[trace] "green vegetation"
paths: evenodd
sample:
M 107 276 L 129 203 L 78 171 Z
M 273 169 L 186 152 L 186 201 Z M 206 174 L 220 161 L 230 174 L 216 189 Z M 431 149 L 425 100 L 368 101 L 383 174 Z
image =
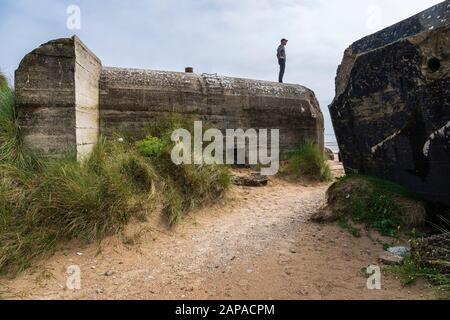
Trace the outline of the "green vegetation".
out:
M 170 151 L 172 146 L 169 129 L 181 127 L 185 128 L 189 124 L 188 120 L 166 119 L 160 122 L 158 130 L 149 128 L 148 137 L 142 141 L 135 142 L 130 140 L 101 138 L 91 155 L 81 162 L 75 161 L 72 157 L 46 158 L 32 153 L 24 148 L 16 122 L 14 106 L 14 94 L 7 86 L 0 90 L 0 273 L 13 275 L 29 267 L 33 259 L 45 256 L 55 250 L 58 244 L 75 239 L 91 242 L 100 240 L 106 236 L 122 231 L 125 225 L 133 218 L 142 219 L 154 210 L 157 204 L 161 204 L 170 224 L 177 222 L 190 210 L 217 200 L 222 196 L 230 184 L 230 176 L 225 166 L 201 166 L 187 165 L 177 166 L 170 161 Z
M 440 298 L 450 299 L 450 274 L 446 274 L 445 270 L 428 263 L 427 257 L 420 257 L 418 247 L 422 253 L 432 251 L 434 256 L 437 252 L 448 256 L 448 248 L 435 243 L 434 248 L 417 245 L 430 238 L 421 238 L 424 234 L 416 230 L 425 224 L 426 214 L 425 205 L 418 196 L 399 185 L 395 183 L 372 177 L 357 175 L 348 175 L 337 180 L 327 191 L 328 205 L 328 214 L 325 218 L 331 217 L 329 212 L 333 212 L 332 218 L 337 221 L 338 226 L 349 231 L 355 237 L 361 237 L 361 225 L 365 225 L 367 229 L 375 229 L 383 235 L 397 238 L 405 236 L 415 239 L 411 241 L 415 254 L 406 256 L 403 265 L 386 267 L 385 271 L 393 274 L 400 278 L 404 285 L 414 284 L 418 278 L 423 278 L 432 284 Z M 441 217 L 442 223 L 435 226 L 439 232 L 448 233 L 448 220 Z M 369 238 L 382 244 L 385 250 L 393 245 L 372 238 L 369 232 Z M 324 217 L 318 215 L 319 220 Z
M 15 101 L 14 92 L 9 87 L 5 86 L 5 87 L 0 88 L 0 164 L 7 164 L 14 163 L 16 166 L 25 170 L 36 167 L 38 165 L 36 156 L 35 156 L 24 147 L 20 136 L 18 127 L 16 123 L 15 107 Z
M 10 159 L 15 160 L 20 149 L 20 144 L 18 134 L 18 129 L 15 122 L 14 94 L 10 88 L 4 87 L 0 87 L 0 156 L 0 161 L 3 162 L 9 161 Z
M 5 76 L 1 71 L 0 73 L 0 89 L 2 89 L 8 86 L 8 84 L 7 80 Z
M 166 178 L 166 185 L 165 192 L 166 196 L 165 205 L 163 211 L 168 218 L 170 225 L 178 222 L 185 212 L 222 197 L 231 184 L 231 176 L 227 167 L 222 165 L 176 165 L 172 162 L 170 153 L 174 145 L 170 138 L 173 131 L 179 128 L 184 128 L 192 132 L 194 121 L 195 120 L 178 116 L 173 116 L 160 119 L 157 123 L 150 125 L 147 129 L 149 136 L 137 144 L 138 151 L 144 156 L 154 160 L 157 154 L 157 160 L 153 162 L 161 176 Z M 203 131 L 209 128 L 204 126 Z
M 14 163 L 2 165 L 0 169 L 0 273 L 15 273 L 21 271 L 30 265 L 32 259 L 53 251 L 58 243 L 76 238 L 87 241 L 99 240 L 105 236 L 120 231 L 136 212 L 131 185 L 134 177 L 127 174 L 123 174 L 118 170 L 123 164 L 115 161 L 117 156 L 107 152 L 105 140 L 97 145 L 95 152 L 86 161 L 79 163 L 70 158 L 50 159 L 41 159 L 41 165 L 36 169 L 30 167 L 28 171 L 14 165 Z
M 323 151 L 316 145 L 312 143 L 305 143 L 296 150 L 288 154 L 286 162 L 282 164 L 281 173 L 284 175 L 298 179 L 304 178 L 305 179 L 315 181 L 326 181 L 331 180 L 332 176 L 331 171 L 327 163 L 327 161 Z
M 353 236 L 358 238 L 361 237 L 361 230 L 356 226 L 346 217 L 341 217 L 338 221 L 338 226 L 345 230 L 346 230 L 352 234 Z
M 410 241 L 412 248 L 411 252 L 405 259 L 402 265 L 388 267 L 384 270 L 399 277 L 404 285 L 412 285 L 416 283 L 417 279 L 421 278 L 426 280 L 434 287 L 438 298 L 446 299 L 450 299 L 450 262 L 449 258 L 450 254 L 449 249 L 450 221 L 441 215 L 438 219 L 443 222 L 440 224 L 431 223 L 439 234 L 428 237 L 417 238 Z
M 355 236 L 361 236 L 357 224 L 365 223 L 368 227 L 379 231 L 382 235 L 386 236 L 397 237 L 401 231 L 407 232 L 410 229 L 421 225 L 425 222 L 426 212 L 423 203 L 413 194 L 404 188 L 397 184 L 376 178 L 357 175 L 350 175 L 339 179 L 327 190 L 328 206 L 335 214 L 340 226 L 348 230 Z
M 160 157 L 162 154 L 164 146 L 164 142 L 159 138 L 151 136 L 147 136 L 145 139 L 140 141 L 136 142 L 136 147 L 140 153 L 144 156 L 149 157 Z
M 448 247 L 435 240 L 431 247 L 428 243 L 430 238 L 422 238 L 426 235 L 415 228 L 424 226 L 427 214 L 424 202 L 415 194 L 395 183 L 372 177 L 357 175 L 347 175 L 337 180 L 327 191 L 328 208 L 316 216 L 316 221 L 337 221 L 338 226 L 349 231 L 355 237 L 361 237 L 361 225 L 365 225 L 368 230 L 375 229 L 383 235 L 398 238 L 406 236 L 413 239 L 411 243 L 414 254 L 408 255 L 402 265 L 386 267 L 385 271 L 394 274 L 399 277 L 404 285 L 414 284 L 418 278 L 422 278 L 430 282 L 436 290 L 439 297 L 446 299 L 450 298 L 450 276 L 447 271 L 448 262 L 443 261 L 442 265 L 436 263 L 439 259 L 448 260 Z M 448 234 L 449 220 L 441 217 L 441 224 L 433 224 L 437 230 L 443 234 Z M 395 244 L 385 243 L 378 239 L 373 239 L 368 231 L 367 236 L 371 239 L 383 245 L 385 250 Z M 429 262 L 427 255 L 432 252 L 432 262 Z M 444 258 L 436 258 L 438 254 Z
M 399 266 L 390 266 L 385 268 L 385 272 L 386 271 L 399 277 L 402 282 L 402 284 L 407 286 L 415 284 L 418 279 L 421 278 L 426 280 L 433 285 L 436 291 L 438 298 L 445 299 L 450 299 L 450 275 L 441 273 L 437 270 L 433 268 L 429 267 L 420 266 L 412 257 L 408 256 L 405 260 L 403 264 Z

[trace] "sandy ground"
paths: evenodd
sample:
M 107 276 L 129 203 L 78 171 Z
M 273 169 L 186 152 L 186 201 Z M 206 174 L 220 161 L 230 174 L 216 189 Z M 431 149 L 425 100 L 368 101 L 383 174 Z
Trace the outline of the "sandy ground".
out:
M 382 246 L 367 237 L 355 238 L 335 225 L 317 225 L 308 220 L 311 214 L 324 205 L 326 189 L 330 184 L 306 185 L 273 179 L 268 186 L 260 188 L 235 187 L 224 202 L 192 214 L 171 232 L 157 221 L 131 224 L 124 236 L 110 238 L 99 244 L 83 246 L 72 243 L 14 280 L 0 278 L 0 297 L 8 299 L 350 299 L 433 299 L 432 290 L 424 283 L 404 288 L 397 279 L 387 274 L 382 275 L 382 290 L 368 290 L 361 269 L 377 262 Z M 67 266 L 78 265 L 81 271 L 81 289 L 73 291 L 66 288 Z M 336 174 L 340 174 L 343 168 L 335 161 L 332 168 Z

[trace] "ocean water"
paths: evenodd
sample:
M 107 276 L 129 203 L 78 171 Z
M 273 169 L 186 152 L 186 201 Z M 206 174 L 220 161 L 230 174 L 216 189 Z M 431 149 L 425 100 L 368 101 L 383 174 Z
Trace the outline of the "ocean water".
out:
M 324 138 L 325 146 L 326 147 L 330 149 L 335 153 L 337 153 L 339 152 L 339 148 L 337 143 L 336 136 L 333 134 L 325 134 Z

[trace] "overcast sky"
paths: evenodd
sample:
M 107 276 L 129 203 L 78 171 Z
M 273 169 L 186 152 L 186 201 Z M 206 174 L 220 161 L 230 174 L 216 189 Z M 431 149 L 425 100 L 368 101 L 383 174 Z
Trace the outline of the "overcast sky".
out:
M 327 133 L 332 133 L 332 128 L 327 107 L 334 97 L 334 78 L 345 48 L 358 39 L 397 22 L 442 1 L 439 0 L 188 0 L 70 0 L 0 0 L 0 69 L 12 80 L 14 72 L 23 56 L 41 44 L 55 38 L 68 37 L 75 34 L 108 66 L 132 67 L 164 70 L 183 71 L 185 66 L 193 66 L 197 73 L 216 73 L 230 76 L 270 80 L 277 80 L 278 67 L 275 54 L 280 39 L 284 37 L 290 40 L 287 49 L 288 60 L 285 82 L 302 84 L 315 91 L 325 116 Z M 81 10 L 81 30 L 71 30 L 67 29 L 67 6 L 77 4 Z

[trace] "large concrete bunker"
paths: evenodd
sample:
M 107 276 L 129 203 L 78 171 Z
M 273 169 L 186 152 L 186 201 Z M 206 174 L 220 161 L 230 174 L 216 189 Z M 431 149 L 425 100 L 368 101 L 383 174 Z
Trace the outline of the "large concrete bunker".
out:
M 49 41 L 25 56 L 16 72 L 15 85 L 17 97 L 16 106 L 25 141 L 29 146 L 46 154 L 69 153 L 81 157 L 90 151 L 101 134 L 107 136 L 120 131 L 140 135 L 150 121 L 157 121 L 159 117 L 173 113 L 190 116 L 210 123 L 219 129 L 280 129 L 280 152 L 288 151 L 305 141 L 311 141 L 323 148 L 323 116 L 316 98 L 312 91 L 303 86 L 202 74 L 102 67 L 101 61 L 75 36 L 74 37 Z

